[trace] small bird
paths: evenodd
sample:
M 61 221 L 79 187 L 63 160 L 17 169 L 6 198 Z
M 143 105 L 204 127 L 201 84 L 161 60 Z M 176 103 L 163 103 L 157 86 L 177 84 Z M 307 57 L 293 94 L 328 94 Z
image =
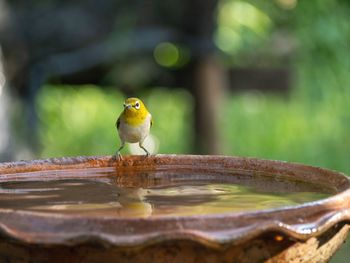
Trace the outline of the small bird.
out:
M 127 98 L 124 103 L 124 109 L 117 120 L 115 125 L 118 131 L 121 142 L 121 147 L 117 150 L 116 154 L 118 157 L 118 159 L 122 159 L 120 152 L 123 148 L 125 146 L 125 142 L 132 143 L 137 143 L 138 141 L 140 147 L 146 152 L 146 156 L 149 156 L 150 154 L 147 149 L 143 146 L 143 142 L 148 135 L 151 127 L 153 123 L 151 115 L 144 104 L 140 99 L 136 98 Z

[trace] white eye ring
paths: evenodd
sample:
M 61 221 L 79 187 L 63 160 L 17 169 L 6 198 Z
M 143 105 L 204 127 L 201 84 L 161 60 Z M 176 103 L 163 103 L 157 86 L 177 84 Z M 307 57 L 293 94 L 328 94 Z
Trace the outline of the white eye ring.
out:
M 135 106 L 136 109 L 140 109 L 140 104 L 141 103 L 137 102 L 136 101 Z

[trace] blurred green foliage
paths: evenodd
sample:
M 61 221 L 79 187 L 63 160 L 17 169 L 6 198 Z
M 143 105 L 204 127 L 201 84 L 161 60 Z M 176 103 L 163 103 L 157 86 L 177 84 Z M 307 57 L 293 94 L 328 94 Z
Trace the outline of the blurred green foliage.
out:
M 257 92 L 252 92 L 231 98 L 227 103 L 224 121 L 224 129 L 223 133 L 227 141 L 225 153 L 264 158 L 299 162 L 336 169 L 350 174 L 349 152 L 350 146 L 350 111 L 347 110 L 350 92 L 346 95 L 333 95 L 324 100 L 313 103 L 295 98 L 287 100 L 272 96 L 267 96 Z
M 97 155 L 114 154 L 119 146 L 119 138 L 115 127 L 115 123 L 123 108 L 124 96 L 116 90 L 111 89 L 103 90 L 98 87 L 90 85 L 82 86 L 56 86 L 46 85 L 42 90 L 37 100 L 37 106 L 41 124 L 40 131 L 40 140 L 42 144 L 41 157 L 69 156 L 82 155 Z M 139 95 L 145 102 L 153 117 L 154 123 L 152 133 L 160 142 L 159 151 L 163 153 L 187 153 L 191 147 L 191 118 L 192 100 L 188 93 L 182 90 L 155 89 L 150 92 Z
M 350 112 L 348 106 L 350 95 L 350 91 L 346 94 L 331 93 L 329 97 L 316 103 L 310 103 L 306 100 L 300 100 L 295 97 L 289 99 L 263 94 L 259 92 L 250 92 L 229 96 L 222 111 L 222 133 L 225 143 L 224 153 L 230 155 L 253 156 L 263 158 L 299 162 L 336 169 L 350 174 L 350 165 L 348 161 L 350 145 Z M 41 121 L 40 135 L 43 148 L 41 155 L 45 157 L 76 155 L 88 155 L 113 154 L 119 144 L 119 140 L 114 124 L 121 111 L 124 98 L 120 93 L 114 90 L 104 91 L 97 87 L 91 86 L 74 87 L 70 86 L 45 86 L 38 100 L 38 109 Z M 160 142 L 159 153 L 187 153 L 191 152 L 192 106 L 192 99 L 186 91 L 180 90 L 155 89 L 150 92 L 141 96 L 145 101 L 154 118 L 154 125 L 151 132 Z

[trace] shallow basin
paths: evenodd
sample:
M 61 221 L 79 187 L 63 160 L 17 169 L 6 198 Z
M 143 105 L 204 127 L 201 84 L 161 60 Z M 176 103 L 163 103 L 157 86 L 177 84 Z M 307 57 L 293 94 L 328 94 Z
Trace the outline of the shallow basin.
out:
M 158 155 L 150 157 L 126 157 L 120 163 L 112 156 L 64 158 L 0 164 L 0 259 L 27 262 L 216 262 L 323 262 L 328 260 L 342 244 L 349 232 L 350 214 L 350 182 L 345 175 L 329 170 L 297 164 L 248 158 L 213 156 Z

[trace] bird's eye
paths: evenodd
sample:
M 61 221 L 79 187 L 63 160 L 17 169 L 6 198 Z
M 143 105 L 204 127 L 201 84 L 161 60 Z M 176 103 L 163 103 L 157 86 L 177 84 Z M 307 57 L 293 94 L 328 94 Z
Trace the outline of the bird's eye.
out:
M 141 103 L 137 102 L 136 101 L 135 106 L 136 109 L 140 109 L 140 104 Z
M 123 105 L 124 109 L 126 106 L 125 102 Z

